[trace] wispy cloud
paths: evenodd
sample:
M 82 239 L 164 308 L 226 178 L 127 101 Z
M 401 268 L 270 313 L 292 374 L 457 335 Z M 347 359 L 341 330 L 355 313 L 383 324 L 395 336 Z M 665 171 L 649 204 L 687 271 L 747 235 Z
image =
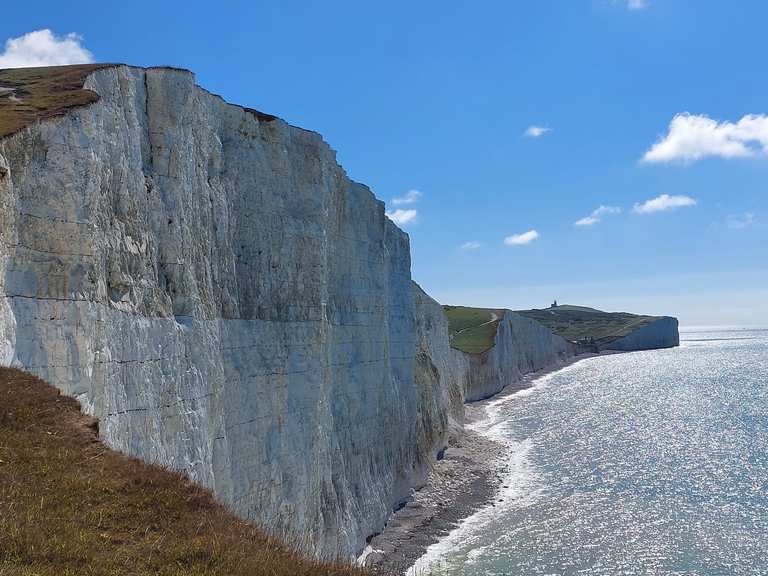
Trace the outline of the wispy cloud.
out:
M 662 195 L 644 202 L 635 204 L 633 208 L 633 212 L 639 214 L 647 214 L 659 212 L 669 211 L 684 207 L 691 207 L 696 205 L 696 200 L 688 196 L 682 195 L 672 195 L 662 194 Z
M 692 115 L 686 112 L 675 116 L 670 123 L 667 132 L 644 154 L 642 161 L 648 163 L 682 162 L 689 163 L 708 157 L 735 158 L 768 154 L 768 115 L 746 115 L 737 122 L 718 122 L 705 115 Z
M 404 226 L 409 224 L 415 222 L 417 215 L 417 210 L 413 209 L 397 209 L 393 211 L 385 213 L 387 217 L 391 219 L 394 223 L 400 226 Z
M 538 138 L 543 136 L 549 132 L 551 132 L 551 128 L 534 125 L 530 125 L 524 132 L 524 136 L 531 138 Z
M 627 8 L 630 10 L 641 10 L 647 8 L 649 5 L 649 0 L 627 0 Z
M 93 54 L 81 45 L 82 39 L 79 35 L 72 33 L 59 37 L 55 36 L 48 28 L 27 33 L 17 38 L 11 38 L 6 41 L 4 50 L 0 55 L 0 68 L 38 67 L 43 66 L 63 65 L 89 63 L 94 61 Z
M 418 211 L 412 208 L 408 209 L 403 209 L 399 208 L 392 211 L 386 211 L 384 214 L 399 226 L 404 226 L 415 222 L 418 215 Z M 423 193 L 415 189 L 411 189 L 404 196 L 393 198 L 391 202 L 394 206 L 401 205 L 411 205 L 416 203 L 422 198 Z
M 401 197 L 397 197 L 392 199 L 392 205 L 404 205 L 413 204 L 419 201 L 423 195 L 421 191 L 414 189 L 410 189 L 405 195 Z
M 510 246 L 515 246 L 526 245 L 534 241 L 539 237 L 539 233 L 535 230 L 531 230 L 519 234 L 515 234 L 508 236 L 504 239 L 504 244 Z
M 461 250 L 464 251 L 473 251 L 478 249 L 482 247 L 482 243 L 478 241 L 468 241 L 461 245 Z
M 600 222 L 603 216 L 613 214 L 618 214 L 622 212 L 621 208 L 601 205 L 588 216 L 581 218 L 573 224 L 580 227 L 591 226 Z
M 738 215 L 732 215 L 727 218 L 726 222 L 726 226 L 731 229 L 742 229 L 747 228 L 755 224 L 756 220 L 754 213 L 748 212 Z

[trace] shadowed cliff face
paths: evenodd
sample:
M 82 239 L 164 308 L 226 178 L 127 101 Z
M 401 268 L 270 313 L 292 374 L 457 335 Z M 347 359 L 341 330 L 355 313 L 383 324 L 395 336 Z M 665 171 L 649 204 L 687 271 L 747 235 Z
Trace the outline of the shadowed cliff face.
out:
M 27 128 L 0 141 L 0 360 L 37 374 L 78 399 L 89 413 L 101 419 L 101 437 L 113 448 L 186 472 L 238 513 L 329 556 L 353 554 L 363 548 L 365 537 L 379 530 L 393 507 L 422 479 L 427 460 L 445 441 L 449 413 L 431 359 L 417 349 L 408 237 L 385 217 L 383 206 L 368 189 L 349 180 L 320 136 L 271 117 L 233 106 L 195 86 L 193 76 L 185 71 L 120 67 L 101 69 L 88 76 L 84 88 L 100 95 L 97 102 Z

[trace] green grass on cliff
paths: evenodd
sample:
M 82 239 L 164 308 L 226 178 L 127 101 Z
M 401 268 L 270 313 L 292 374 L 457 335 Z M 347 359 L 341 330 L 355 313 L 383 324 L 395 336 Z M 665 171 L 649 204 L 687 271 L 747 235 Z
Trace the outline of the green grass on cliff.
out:
M 484 352 L 493 347 L 499 322 L 503 315 L 503 311 L 491 309 L 474 308 L 458 306 L 444 306 L 443 308 L 449 323 L 450 342 L 451 346 L 462 351 L 475 354 Z
M 72 108 L 89 104 L 98 100 L 98 95 L 92 91 L 82 89 L 87 76 L 95 70 L 108 66 L 103 64 L 11 69 L 0 69 L 0 138 L 14 133 L 40 120 L 62 115 Z
M 350 567 L 306 560 L 228 512 L 214 501 L 210 493 L 174 473 L 109 450 L 96 437 L 97 422 L 82 415 L 77 402 L 32 376 L 16 370 L 0 369 L 0 576 L 269 576 L 362 576 L 365 572 Z
M 590 308 L 578 306 L 563 305 L 555 308 L 551 308 L 517 311 L 517 313 L 535 320 L 546 326 L 557 335 L 574 342 L 586 338 L 593 338 L 598 345 L 606 344 L 627 335 L 633 331 L 649 323 L 659 319 L 659 317 L 637 315 L 626 313 L 610 313 Z

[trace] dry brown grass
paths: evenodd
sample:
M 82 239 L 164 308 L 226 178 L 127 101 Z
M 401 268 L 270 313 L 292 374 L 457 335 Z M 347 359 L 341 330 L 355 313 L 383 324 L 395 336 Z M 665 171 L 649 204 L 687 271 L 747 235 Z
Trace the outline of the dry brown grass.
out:
M 177 474 L 109 450 L 97 438 L 97 422 L 81 414 L 78 403 L 31 375 L 16 370 L 0 368 L 0 576 L 162 575 L 281 576 L 363 576 L 365 572 L 350 567 L 306 560 L 237 518 L 214 501 L 210 493 Z
M 41 119 L 50 118 L 62 115 L 72 108 L 89 104 L 98 100 L 98 96 L 95 92 L 82 89 L 87 75 L 100 68 L 112 66 L 108 64 L 83 65 L 12 69 L 0 69 L 0 138 L 17 132 Z

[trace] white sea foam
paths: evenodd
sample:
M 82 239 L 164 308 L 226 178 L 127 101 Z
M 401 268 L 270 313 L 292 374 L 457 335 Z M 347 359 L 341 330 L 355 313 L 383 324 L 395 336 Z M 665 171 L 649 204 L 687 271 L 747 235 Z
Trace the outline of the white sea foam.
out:
M 503 396 L 472 408 L 487 416 L 473 426 L 478 432 L 505 443 L 501 452 L 510 460 L 496 473 L 506 481 L 495 504 L 471 516 L 421 558 L 410 574 L 507 576 L 511 574 L 564 574 L 586 576 L 672 574 L 751 576 L 768 573 L 768 497 L 763 487 L 768 486 L 767 433 L 760 423 L 768 421 L 768 331 L 745 330 L 738 332 L 716 331 L 699 333 L 694 338 L 708 340 L 674 349 L 609 355 L 583 361 L 536 382 L 534 389 L 509 397 Z
M 532 382 L 531 387 L 487 402 L 485 407 L 486 416 L 467 426 L 468 428 L 504 445 L 506 449 L 499 459 L 499 465 L 503 473 L 501 487 L 494 498 L 494 502 L 485 506 L 460 522 L 458 526 L 438 542 L 430 546 L 407 572 L 406 576 L 424 576 L 434 570 L 448 567 L 447 558 L 449 551 L 451 556 L 464 564 L 475 562 L 489 546 L 479 546 L 478 542 L 485 531 L 484 528 L 509 507 L 529 505 L 544 491 L 544 485 L 541 477 L 529 460 L 529 454 L 532 448 L 532 443 L 529 439 L 518 442 L 510 440 L 506 431 L 508 426 L 504 413 L 507 405 L 525 398 L 545 388 L 551 379 L 552 374 L 548 374 Z
M 373 553 L 379 553 L 383 551 L 374 549 L 369 543 L 360 555 L 355 561 L 355 565 L 360 566 L 365 566 L 365 563 L 369 555 Z

